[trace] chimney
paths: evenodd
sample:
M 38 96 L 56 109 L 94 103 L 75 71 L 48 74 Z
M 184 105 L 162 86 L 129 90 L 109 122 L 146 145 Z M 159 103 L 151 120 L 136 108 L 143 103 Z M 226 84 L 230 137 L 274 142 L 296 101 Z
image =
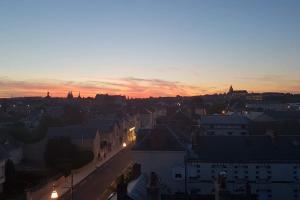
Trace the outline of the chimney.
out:
M 226 189 L 226 172 L 220 172 L 217 179 L 215 181 L 215 200 L 220 200 L 224 199 L 224 198 L 226 195 L 227 194 Z
M 199 145 L 200 141 L 200 137 L 204 135 L 205 135 L 205 130 L 204 128 L 200 126 L 200 127 L 194 130 L 191 135 L 192 145 L 192 149 L 193 149 Z
M 132 175 L 133 179 L 137 179 L 141 174 L 141 165 L 137 163 L 135 163 L 132 168 Z
M 124 175 L 122 175 L 120 179 L 120 181 L 117 186 L 117 200 L 126 200 L 127 198 L 127 185 L 124 181 Z
M 266 135 L 270 137 L 273 143 L 276 143 L 276 134 L 274 130 L 270 129 L 269 129 L 267 130 L 266 131 Z
M 159 189 L 158 178 L 155 172 L 151 172 L 150 176 L 150 180 L 149 184 L 147 188 L 147 200 L 159 200 L 160 198 L 160 193 Z

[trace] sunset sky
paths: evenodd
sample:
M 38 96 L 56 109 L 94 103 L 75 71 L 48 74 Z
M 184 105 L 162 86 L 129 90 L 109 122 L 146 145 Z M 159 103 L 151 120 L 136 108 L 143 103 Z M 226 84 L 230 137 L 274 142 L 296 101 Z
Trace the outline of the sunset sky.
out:
M 300 0 L 294 0 L 184 0 L 109 0 L 105 1 L 95 0 L 34 0 L 1 0 L 0 5 L 0 97 L 31 96 L 45 96 L 48 90 L 52 96 L 65 96 L 71 89 L 75 96 L 80 90 L 81 96 L 93 96 L 98 93 L 123 94 L 132 97 L 186 95 L 208 94 L 227 91 L 231 83 L 235 89 L 246 89 L 251 92 L 272 91 L 300 93 Z

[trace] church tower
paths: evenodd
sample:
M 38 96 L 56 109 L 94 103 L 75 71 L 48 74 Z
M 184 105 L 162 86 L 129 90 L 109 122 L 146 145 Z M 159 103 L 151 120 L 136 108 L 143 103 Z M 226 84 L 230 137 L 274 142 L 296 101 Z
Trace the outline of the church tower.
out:
M 231 85 L 229 89 L 228 94 L 232 94 L 234 91 L 232 85 Z

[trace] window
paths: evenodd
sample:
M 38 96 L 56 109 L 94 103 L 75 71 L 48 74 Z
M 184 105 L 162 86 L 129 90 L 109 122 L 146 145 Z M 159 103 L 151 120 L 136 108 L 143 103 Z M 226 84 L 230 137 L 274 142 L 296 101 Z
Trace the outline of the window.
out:
M 180 181 L 178 180 L 183 180 L 184 178 L 184 168 L 182 167 L 174 167 L 173 170 L 172 175 L 173 173 L 173 179 L 177 181 L 177 180 Z
M 181 179 L 182 178 L 182 174 L 176 173 L 175 176 L 176 179 Z
M 192 188 L 194 189 L 191 189 L 191 194 L 200 194 L 201 193 L 201 189 L 196 188 Z

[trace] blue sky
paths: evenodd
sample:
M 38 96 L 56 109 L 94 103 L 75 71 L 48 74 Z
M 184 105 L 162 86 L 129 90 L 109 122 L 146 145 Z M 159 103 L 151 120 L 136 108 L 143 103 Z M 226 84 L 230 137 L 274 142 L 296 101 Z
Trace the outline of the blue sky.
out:
M 190 95 L 225 91 L 231 83 L 236 88 L 243 88 L 252 91 L 269 91 L 300 92 L 300 1 L 282 0 L 239 1 L 235 0 L 218 1 L 210 0 L 176 0 L 148 1 L 144 0 L 96 1 L 61 0 L 37 1 L 5 1 L 0 1 L 0 96 L 42 95 L 49 90 L 55 95 L 61 95 L 69 90 L 80 91 L 84 94 L 91 95 L 95 92 L 125 93 L 130 96 Z M 148 89 L 153 86 L 158 89 Z

